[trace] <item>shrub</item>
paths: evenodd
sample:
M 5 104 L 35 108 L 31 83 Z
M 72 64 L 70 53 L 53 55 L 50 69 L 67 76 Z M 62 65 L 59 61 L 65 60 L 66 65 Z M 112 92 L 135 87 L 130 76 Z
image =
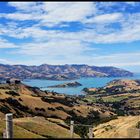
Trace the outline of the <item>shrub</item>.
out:
M 83 99 L 84 102 L 88 103 L 88 100 L 87 99 Z
M 107 127 L 105 127 L 105 130 L 108 131 L 110 129 Z
M 48 110 L 55 111 L 55 109 L 50 107 L 48 107 Z
M 58 107 L 55 108 L 59 110 L 65 111 L 63 107 L 60 106 Z
M 83 88 L 83 91 L 88 93 L 89 92 L 88 88 Z
M 54 118 L 58 119 L 59 117 L 58 116 L 53 114 L 54 115 L 49 116 L 52 118 Z
M 118 116 L 124 116 L 125 114 L 126 113 L 122 110 L 117 109 L 115 112 Z
M 80 113 L 81 113 L 80 110 L 75 110 Z
M 46 109 L 42 108 L 35 107 L 36 112 L 37 111 L 40 111 L 45 112 L 45 110 Z
M 45 109 L 44 108 L 40 108 L 40 111 L 45 112 Z
M 140 129 L 140 120 L 138 123 L 137 121 L 136 128 Z
M 7 91 L 4 93 L 14 96 L 20 96 L 19 93 L 18 93 L 14 91 Z
M 71 99 L 67 97 L 65 97 L 65 99 L 54 98 L 42 97 L 41 96 L 41 100 L 45 102 L 52 103 L 53 102 L 57 102 L 65 105 L 71 107 L 73 107 L 73 103 L 76 101 L 73 99 Z
M 8 98 L 6 98 L 6 102 L 10 105 L 21 110 L 22 111 L 27 111 L 29 108 L 28 107 L 21 104 L 19 104 L 21 103 L 17 101 L 19 100 L 13 99 L 10 97 Z
M 23 101 L 20 97 L 19 100 L 19 101 Z
M 0 109 L 1 112 L 5 114 L 10 112 L 10 109 L 4 106 L 1 106 Z
M 80 135 L 81 138 L 87 138 L 89 136 L 87 136 L 89 129 L 89 127 L 85 126 L 77 126 L 77 124 L 74 128 L 74 132 L 79 135 Z

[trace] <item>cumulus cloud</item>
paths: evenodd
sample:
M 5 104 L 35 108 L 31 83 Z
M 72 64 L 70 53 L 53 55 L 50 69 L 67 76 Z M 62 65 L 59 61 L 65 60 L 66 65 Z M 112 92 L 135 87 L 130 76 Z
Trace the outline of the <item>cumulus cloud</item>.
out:
M 16 12 L 7 14 L 3 13 L 0 16 L 9 19 L 13 21 L 11 22 L 21 21 L 23 26 L 20 26 L 20 22 L 18 22 L 19 26 L 13 28 L 8 26 L 6 28 L 4 25 L 0 27 L 0 33 L 9 36 L 17 38 L 26 38 L 31 37 L 40 40 L 44 41 L 45 38 L 47 40 L 52 38 L 75 39 L 81 41 L 85 41 L 95 43 L 111 43 L 126 42 L 130 42 L 135 41 L 140 39 L 139 27 L 140 19 L 139 17 L 140 13 L 134 14 L 130 14 L 117 12 L 113 13 L 106 14 L 105 12 L 98 14 L 99 10 L 96 4 L 92 2 L 61 2 L 63 3 L 57 2 L 23 2 L 25 3 L 17 2 L 9 2 L 9 6 L 14 6 L 17 10 Z M 71 22 L 80 22 L 83 28 L 75 34 L 75 32 L 71 32 L 67 31 L 53 29 L 50 31 L 42 29 L 42 26 L 49 27 L 57 26 L 58 27 L 69 26 Z M 25 20 L 34 21 L 38 21 L 38 23 L 35 23 L 27 28 L 26 26 L 27 23 L 23 24 Z M 121 28 L 116 28 L 112 25 L 117 23 Z M 88 31 L 87 27 L 91 27 Z M 111 2 L 106 4 L 112 4 Z M 35 10 L 38 8 L 40 10 Z M 44 12 L 37 12 L 42 11 Z
M 100 23 L 98 24 L 103 23 L 101 24 L 106 23 L 110 23 L 115 22 L 121 19 L 122 15 L 121 13 L 114 13 L 110 14 L 104 14 L 96 16 L 87 20 L 86 19 L 86 23 Z
M 8 14 L 7 16 L 4 14 L 0 16 L 2 17 L 9 18 L 15 20 L 38 20 L 40 19 L 42 24 L 46 25 L 50 23 L 53 24 L 57 24 L 62 22 L 81 21 L 88 16 L 89 16 L 96 13 L 96 8 L 93 2 L 41 2 L 43 3 L 35 2 L 22 2 L 24 3 L 18 2 L 9 2 L 10 7 L 11 6 L 13 6 L 21 13 L 16 13 Z
M 0 49 L 3 48 L 17 48 L 18 46 L 13 43 L 11 43 L 5 39 L 0 38 Z
M 4 19 L 8 20 L 6 24 L 0 23 L 0 36 L 5 37 L 11 37 L 21 41 L 18 45 L 10 40 L 6 39 L 0 39 L 0 48 L 18 48 L 18 50 L 12 50 L 12 53 L 19 54 L 37 56 L 39 60 L 43 61 L 48 60 L 53 63 L 57 62 L 66 63 L 75 63 L 93 63 L 97 65 L 103 64 L 112 65 L 128 65 L 129 60 L 131 64 L 139 59 L 129 59 L 135 54 L 130 54 L 126 53 L 126 55 L 116 54 L 111 55 L 107 56 L 94 56 L 94 53 L 96 53 L 96 44 L 104 44 L 123 43 L 136 41 L 140 40 L 140 13 L 130 13 L 119 11 L 112 12 L 110 9 L 116 4 L 119 4 L 116 2 L 103 2 L 99 3 L 91 2 L 21 2 L 8 2 L 9 6 L 15 7 L 16 11 L 9 13 L 0 13 L 0 19 L 4 18 Z M 76 31 L 69 28 L 77 28 L 74 23 L 78 23 L 77 26 L 82 26 Z M 126 3 L 122 2 L 127 5 L 134 6 L 138 3 Z M 120 63 L 117 59 L 119 57 L 125 61 Z M 100 7 L 109 7 L 109 10 L 100 9 Z M 25 43 L 24 39 L 31 40 Z M 122 4 L 122 9 L 127 7 Z M 90 52 L 89 56 L 84 52 Z M 91 57 L 91 52 L 93 54 Z M 130 57 L 125 56 L 129 55 Z
M 37 42 L 33 43 L 23 44 L 20 46 L 20 50 L 15 52 L 18 53 L 29 55 L 40 55 L 44 56 L 43 55 L 48 57 L 51 56 L 51 57 L 54 56 L 65 56 L 63 57 L 72 56 L 79 55 L 85 51 L 91 51 L 95 50 L 95 48 L 87 47 L 86 43 L 81 43 L 81 42 L 77 40 L 73 40 L 69 41 L 70 40 L 55 39 L 50 40 L 45 42 Z
M 29 12 L 35 12 L 39 10 L 40 11 L 41 11 L 41 7 L 40 2 L 8 2 L 8 5 L 14 7 L 18 10 L 22 12 L 28 13 Z

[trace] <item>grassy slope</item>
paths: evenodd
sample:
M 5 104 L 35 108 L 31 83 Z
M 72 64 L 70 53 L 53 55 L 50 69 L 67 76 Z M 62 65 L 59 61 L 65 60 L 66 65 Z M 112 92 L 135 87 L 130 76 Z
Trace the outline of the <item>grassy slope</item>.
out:
M 14 138 L 42 138 L 44 137 L 37 134 L 31 132 L 19 126 L 15 125 L 14 126 Z M 3 132 L 5 129 L 5 121 L 4 120 L 0 120 L 0 138 L 2 138 Z
M 49 121 L 44 119 L 43 117 L 29 117 L 25 118 L 22 118 L 14 119 L 14 138 L 47 138 L 70 138 L 70 134 L 69 129 L 67 129 Z M 5 122 L 6 121 L 2 120 L 0 122 L 0 138 L 2 138 L 2 134 L 4 129 L 5 129 Z M 80 137 L 76 134 L 74 134 L 75 139 Z M 64 123 L 62 120 L 61 121 L 61 123 Z M 53 121 L 55 121 L 54 119 Z
M 52 138 L 70 138 L 70 133 L 69 129 L 64 128 L 60 126 L 55 123 L 53 123 L 49 121 L 42 117 L 29 117 L 25 118 L 15 119 L 14 121 L 17 125 L 22 127 L 23 128 L 27 129 L 32 132 L 37 133 L 39 135 Z M 76 134 L 74 134 L 75 139 L 76 138 L 78 138 L 80 137 Z
M 4 89 L 0 89 L 0 99 L 4 99 L 8 97 L 12 97 L 13 99 L 17 99 L 20 103 L 31 108 L 30 109 L 35 112 L 35 107 L 44 108 L 45 110 L 44 115 L 46 116 L 49 114 L 55 115 L 64 120 L 70 114 L 68 114 L 62 110 L 55 109 L 55 111 L 48 110 L 48 106 L 49 107 L 55 108 L 60 106 L 64 108 L 66 110 L 74 110 L 75 113 L 80 116 L 81 115 L 85 117 L 88 115 L 89 111 L 93 109 L 96 110 L 100 110 L 101 108 L 101 104 L 100 106 L 82 105 L 78 106 L 76 105 L 73 107 L 69 107 L 65 105 L 55 102 L 47 103 L 49 102 L 44 102 L 39 98 L 41 97 L 36 97 L 32 96 L 33 92 L 34 91 L 29 91 L 28 89 L 23 86 L 22 86 L 18 92 L 19 94 L 20 92 L 20 96 L 16 96 L 14 97 L 10 95 L 5 93 L 8 89 L 9 87 Z M 36 118 L 24 118 L 20 119 L 15 119 L 15 124 L 16 122 L 18 126 L 15 126 L 15 131 L 16 136 L 14 137 L 21 137 L 19 138 L 28 137 L 35 138 L 43 136 L 50 137 L 59 137 L 57 138 L 64 137 L 69 137 L 69 130 L 54 123 L 50 122 L 49 122 L 46 120 L 39 120 Z M 97 131 L 95 134 L 96 137 L 98 137 L 98 133 L 99 133 L 99 137 L 118 137 L 123 135 L 117 133 L 121 133 L 119 132 L 116 133 L 116 131 L 119 131 L 116 127 L 115 129 L 112 133 L 111 129 L 109 134 L 107 132 L 103 132 Z M 113 96 L 103 97 L 103 100 L 112 101 L 112 99 L 119 100 L 121 100 L 125 98 L 128 98 L 129 95 L 125 96 L 127 95 L 121 94 L 123 95 L 117 95 Z M 105 112 L 106 113 L 102 113 L 99 111 L 101 114 L 101 117 L 108 117 L 110 112 L 106 109 L 108 108 L 103 107 Z M 49 95 L 44 95 L 53 98 L 59 97 L 61 95 L 55 95 L 47 94 Z M 0 125 L 1 127 L 0 133 L 2 134 L 4 124 L 3 125 Z M 126 125 L 122 120 L 122 126 L 122 127 Z M 0 102 L 0 106 L 4 105 L 4 103 L 2 102 Z M 117 125 L 116 126 L 119 124 L 121 124 L 120 122 L 116 122 Z M 135 95 L 137 94 L 133 94 L 136 98 L 139 98 Z M 131 104 L 132 104 L 134 100 L 131 100 Z M 20 97 L 22 100 L 21 102 L 19 99 Z M 20 128 L 23 132 L 22 134 L 20 130 Z M 90 96 L 88 99 L 92 99 Z M 94 100 L 96 100 L 96 97 L 94 97 Z M 129 120 L 127 123 L 132 120 L 127 119 Z M 75 135 L 75 137 L 78 137 L 78 135 Z M 0 122 L 0 124 L 4 123 L 3 122 Z M 138 99 L 138 104 L 140 100 Z M 0 112 L 0 116 L 2 115 Z M 130 96 L 132 96 L 132 95 L 131 93 Z M 140 95 L 139 93 L 138 96 Z M 63 98 L 65 97 L 60 97 Z M 38 128 L 40 129 L 35 129 Z M 29 130 L 24 130 L 27 129 Z
M 124 116 L 126 117 L 118 117 L 118 119 L 112 120 L 106 123 L 101 124 L 94 128 L 95 139 L 96 138 L 138 138 L 139 134 L 138 136 L 138 129 L 136 129 L 136 124 L 139 120 L 139 116 L 126 116 L 128 117 Z
M 1 87 L 5 87 L 5 89 L 0 89 L 0 99 L 4 99 L 10 97 L 13 99 L 15 99 L 20 103 L 25 106 L 26 106 L 32 110 L 33 112 L 37 113 L 41 113 L 45 116 L 47 117 L 56 116 L 61 119 L 65 120 L 67 117 L 71 115 L 68 111 L 74 111 L 76 115 L 85 117 L 89 114 L 91 110 L 100 110 L 101 107 L 98 106 L 94 105 L 93 106 L 89 105 L 82 105 L 79 103 L 78 105 L 74 105 L 73 107 L 68 106 L 67 100 L 66 100 L 64 95 L 52 95 L 51 93 L 43 95 L 43 93 L 40 94 L 49 98 L 65 101 L 66 104 L 63 104 L 56 101 L 57 102 L 50 101 L 52 102 L 45 102 L 41 100 L 41 97 L 36 97 L 31 95 L 36 94 L 31 90 L 30 90 L 26 87 L 24 85 L 20 85 L 20 87 L 17 87 L 17 90 L 15 90 L 15 86 L 11 87 L 13 86 L 4 85 L 0 85 Z M 14 88 L 13 89 L 13 91 L 16 91 L 21 96 L 12 96 L 8 94 L 4 93 L 6 92 L 8 88 Z M 103 112 L 99 112 L 101 113 L 101 116 L 107 116 L 111 113 L 110 112 L 106 107 L 102 107 L 105 111 L 103 114 Z M 42 112 L 35 110 L 35 108 L 36 108 L 42 108 L 46 111 Z M 11 109 L 11 106 L 6 103 L 4 103 L 0 102 L 0 106 L 4 106 L 5 104 L 9 106 Z M 57 107 L 61 107 L 63 109 L 57 109 Z M 49 108 L 56 109 L 54 110 L 50 110 Z M 25 114 L 26 117 L 26 112 L 21 112 Z M 21 100 L 18 99 L 20 98 Z M 10 90 L 12 89 L 8 89 Z M 73 102 L 72 100 L 71 102 Z M 15 112 L 14 110 L 13 112 Z

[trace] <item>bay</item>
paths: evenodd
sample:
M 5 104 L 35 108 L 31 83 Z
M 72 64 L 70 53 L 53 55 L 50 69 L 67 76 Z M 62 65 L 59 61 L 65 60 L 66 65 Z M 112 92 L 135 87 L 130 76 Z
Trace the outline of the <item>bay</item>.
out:
M 134 76 L 132 77 L 104 77 L 88 78 L 82 78 L 74 80 L 66 80 L 62 81 L 52 80 L 48 80 L 32 79 L 28 79 L 23 81 L 23 83 L 24 83 L 31 86 L 35 86 L 41 88 L 43 90 L 47 90 L 56 92 L 61 93 L 67 94 L 70 95 L 78 95 L 83 94 L 82 90 L 83 88 L 98 87 L 102 87 L 104 86 L 109 82 L 116 79 L 140 79 L 140 74 L 134 74 Z M 46 88 L 49 86 L 61 84 L 68 82 L 73 82 L 76 81 L 82 84 L 82 86 L 76 87 L 60 88 Z

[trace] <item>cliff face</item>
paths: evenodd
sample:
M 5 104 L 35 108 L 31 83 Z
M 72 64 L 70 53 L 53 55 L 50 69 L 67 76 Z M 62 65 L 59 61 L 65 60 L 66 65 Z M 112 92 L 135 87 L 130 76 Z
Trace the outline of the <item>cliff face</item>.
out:
M 125 70 L 113 67 L 100 67 L 84 65 L 52 65 L 44 64 L 39 66 L 35 66 L 17 65 L 6 65 L 0 64 L 0 79 L 12 78 L 12 77 L 16 78 L 25 79 L 49 79 L 56 80 L 73 79 L 83 77 L 116 77 L 121 76 L 119 77 L 126 76 L 133 76 L 133 73 L 130 72 Z

